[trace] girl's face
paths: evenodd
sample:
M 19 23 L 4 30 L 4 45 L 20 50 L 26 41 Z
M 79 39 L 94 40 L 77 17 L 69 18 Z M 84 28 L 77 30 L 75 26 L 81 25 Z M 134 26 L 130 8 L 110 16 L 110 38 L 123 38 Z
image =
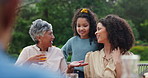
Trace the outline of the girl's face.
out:
M 43 36 L 40 36 L 39 43 L 44 46 L 47 47 L 51 47 L 54 39 L 55 38 L 52 31 L 48 31 L 46 32 L 45 32 Z
M 81 39 L 85 39 L 89 38 L 89 34 L 88 36 L 89 32 L 90 25 L 86 18 L 78 18 L 76 24 L 76 28 L 77 32 L 80 36 Z
M 108 42 L 108 34 L 105 27 L 101 24 L 103 23 L 98 23 L 97 26 L 96 30 L 97 30 L 95 33 L 95 34 L 97 38 L 98 43 L 103 43 Z

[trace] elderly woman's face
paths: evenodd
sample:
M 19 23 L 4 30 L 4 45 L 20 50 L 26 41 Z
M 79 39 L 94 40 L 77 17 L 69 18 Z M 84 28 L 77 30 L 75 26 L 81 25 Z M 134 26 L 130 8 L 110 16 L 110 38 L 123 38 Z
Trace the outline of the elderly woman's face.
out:
M 107 39 L 108 34 L 105 27 L 101 24 L 103 23 L 98 23 L 97 26 L 96 30 L 97 30 L 95 33 L 95 34 L 97 38 L 98 43 L 104 43 L 108 41 L 108 37 Z
M 37 41 L 39 41 L 39 45 L 40 44 L 47 47 L 51 47 L 54 39 L 55 38 L 53 34 L 53 31 L 46 31 L 43 36 L 40 36 L 40 40 Z

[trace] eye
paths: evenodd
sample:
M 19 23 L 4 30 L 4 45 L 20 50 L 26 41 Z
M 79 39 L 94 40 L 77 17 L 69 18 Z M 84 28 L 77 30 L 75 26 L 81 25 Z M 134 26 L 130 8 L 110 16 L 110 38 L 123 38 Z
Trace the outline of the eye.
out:
M 54 33 L 49 33 L 49 35 L 52 35 Z
M 84 25 L 84 27 L 88 27 L 88 25 Z
M 77 27 L 80 27 L 80 25 L 77 25 Z
M 101 30 L 102 29 L 98 27 L 97 30 Z

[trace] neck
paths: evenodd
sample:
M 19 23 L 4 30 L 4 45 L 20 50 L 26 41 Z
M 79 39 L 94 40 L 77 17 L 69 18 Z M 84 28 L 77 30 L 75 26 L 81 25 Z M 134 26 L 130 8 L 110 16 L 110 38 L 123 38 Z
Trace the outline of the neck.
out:
M 81 39 L 88 39 L 90 37 L 88 36 L 80 36 Z
M 36 46 L 40 48 L 40 51 L 47 51 L 48 49 L 48 47 L 46 47 L 40 44 L 36 44 L 38 45 Z
M 111 44 L 109 42 L 105 42 L 107 43 L 104 43 L 104 51 L 106 56 L 110 55 L 111 51 Z

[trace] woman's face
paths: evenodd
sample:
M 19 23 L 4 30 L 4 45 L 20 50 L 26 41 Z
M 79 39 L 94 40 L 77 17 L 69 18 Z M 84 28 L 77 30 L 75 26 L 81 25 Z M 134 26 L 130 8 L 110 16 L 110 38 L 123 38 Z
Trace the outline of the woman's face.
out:
M 55 38 L 53 34 L 53 31 L 46 31 L 43 36 L 40 36 L 39 43 L 44 46 L 47 47 L 51 47 L 54 39 Z
M 108 42 L 108 36 L 107 38 L 108 34 L 105 27 L 101 24 L 103 23 L 98 23 L 97 26 L 96 30 L 97 30 L 95 33 L 95 34 L 97 38 L 98 43 L 103 43 Z
M 89 38 L 89 34 L 88 36 L 89 32 L 90 25 L 86 18 L 78 18 L 77 21 L 76 28 L 77 32 L 80 36 L 80 38 L 85 39 Z

